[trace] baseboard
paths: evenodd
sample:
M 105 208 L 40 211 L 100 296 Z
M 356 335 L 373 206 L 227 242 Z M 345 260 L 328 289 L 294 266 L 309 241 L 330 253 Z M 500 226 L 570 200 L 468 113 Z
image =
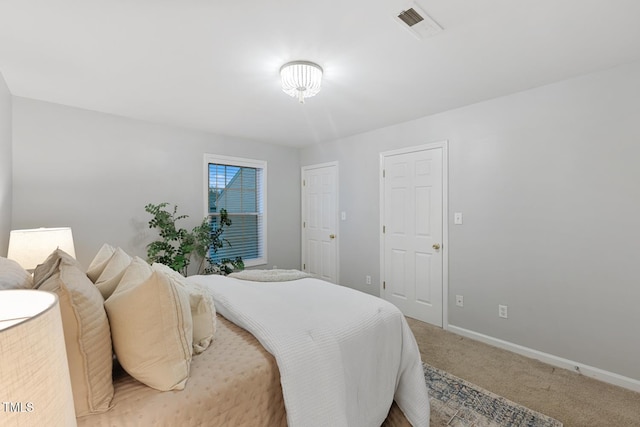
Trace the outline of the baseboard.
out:
M 469 338 L 531 358 L 541 361 L 550 365 L 570 370 L 595 379 L 618 386 L 640 393 L 640 380 L 627 377 L 577 362 L 553 355 L 479 333 L 449 324 L 447 330 L 462 336 Z

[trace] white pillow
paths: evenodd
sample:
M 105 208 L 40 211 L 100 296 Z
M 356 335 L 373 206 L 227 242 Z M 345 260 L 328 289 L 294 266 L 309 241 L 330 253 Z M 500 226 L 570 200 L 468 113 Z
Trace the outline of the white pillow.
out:
M 296 280 L 311 277 L 310 274 L 294 269 L 279 269 L 261 270 L 255 269 L 253 270 L 243 270 L 229 274 L 228 277 L 244 280 L 260 282 L 280 282 Z
M 121 279 L 126 269 L 129 265 L 131 261 L 131 257 L 118 247 L 110 257 L 104 269 L 97 280 L 95 282 L 96 287 L 99 289 L 105 301 L 113 293 Z
M 0 257 L 0 290 L 15 289 L 29 289 L 33 287 L 33 277 L 15 261 L 6 258 Z
M 60 262 L 63 260 L 68 264 L 75 266 L 82 271 L 82 267 L 75 258 L 58 248 L 53 251 L 42 264 L 39 264 L 34 271 L 33 278 L 33 288 L 38 288 L 48 279 L 53 275 L 58 272 Z
M 215 333 L 217 320 L 215 307 L 213 299 L 207 291 L 198 284 L 191 282 L 179 273 L 164 264 L 155 263 L 151 266 L 154 271 L 160 272 L 169 276 L 188 292 L 193 322 L 193 346 L 194 354 L 199 354 L 208 348 L 211 343 Z
M 94 284 L 98 279 L 104 270 L 109 260 L 114 253 L 115 252 L 115 248 L 109 244 L 105 243 L 100 249 L 90 264 L 88 268 L 86 274 Z
M 131 279 L 121 283 L 105 303 L 110 323 L 114 349 L 121 366 L 133 377 L 152 388 L 163 391 L 184 389 L 189 373 L 192 354 L 192 321 L 188 296 L 184 290 L 167 276 L 154 271 L 151 276 L 138 284 L 139 273 L 131 274 Z
M 153 271 L 150 265 L 144 260 L 139 257 L 135 256 L 124 271 L 121 279 L 116 289 L 117 291 L 121 292 L 125 290 L 138 285 L 148 279 L 152 275 Z
M 113 353 L 108 319 L 103 305 L 104 301 L 100 293 L 81 269 L 71 259 L 57 257 L 54 265 L 41 265 L 36 268 L 36 273 L 40 267 L 50 273 L 38 289 L 54 292 L 58 295 L 63 326 L 65 344 L 70 374 L 76 417 L 108 410 L 114 393 L 112 378 Z

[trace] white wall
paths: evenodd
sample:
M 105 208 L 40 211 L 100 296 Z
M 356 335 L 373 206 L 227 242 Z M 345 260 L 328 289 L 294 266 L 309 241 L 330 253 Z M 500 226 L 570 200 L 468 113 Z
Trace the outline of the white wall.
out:
M 12 181 L 12 98 L 2 74 L 0 72 L 0 256 L 6 256 L 9 236 L 11 228 Z
M 454 212 L 464 212 L 464 226 L 449 225 L 449 324 L 640 380 L 640 341 L 637 329 L 640 322 L 640 269 L 640 63 L 635 63 L 363 134 L 304 149 L 301 153 L 301 165 L 340 161 L 340 210 L 346 211 L 348 220 L 340 224 L 341 283 L 376 294 L 379 281 L 379 222 L 378 164 L 381 151 L 445 140 L 449 140 L 449 199 L 450 225 Z M 509 320 L 498 318 L 498 304 L 509 305 Z M 465 308 L 455 307 L 455 294 L 464 295 Z M 374 276 L 373 286 L 367 287 L 363 282 L 366 274 Z
M 204 217 L 203 153 L 210 153 L 266 160 L 268 164 L 268 255 L 269 267 L 274 264 L 281 268 L 297 268 L 300 264 L 300 236 L 299 155 L 296 149 L 259 143 L 155 124 L 43 102 L 16 97 L 13 101 L 13 125 L 14 129 L 13 228 L 28 228 L 47 226 L 72 226 L 78 260 L 86 267 L 101 245 L 106 242 L 119 246 L 129 253 L 146 258 L 146 244 L 157 237 L 157 233 L 146 226 L 150 216 L 143 210 L 146 203 L 168 202 L 177 204 L 181 212 L 191 216 L 184 224 L 189 230 Z
M 0 252 L 13 214 L 11 228 L 72 225 L 80 260 L 85 266 L 103 241 L 121 246 L 133 254 L 144 255 L 144 245 L 153 238 L 143 207 L 146 202 L 174 201 L 195 223 L 202 215 L 202 154 L 206 152 L 265 159 L 269 162 L 269 263 L 286 268 L 299 267 L 300 211 L 299 166 L 340 161 L 340 210 L 346 211 L 348 220 L 340 223 L 341 283 L 375 294 L 379 280 L 378 169 L 379 152 L 449 139 L 449 212 L 463 211 L 465 222 L 462 226 L 451 225 L 449 238 L 449 302 L 457 294 L 465 295 L 465 308 L 449 305 L 450 324 L 640 380 L 640 343 L 636 329 L 640 323 L 638 269 L 640 254 L 640 199 L 638 195 L 640 147 L 640 62 L 324 144 L 309 147 L 300 151 L 133 120 L 21 98 L 13 98 L 13 165 L 8 160 L 12 147 L 6 131 L 0 132 L 0 194 L 11 193 L 11 180 L 6 171 L 13 166 L 13 209 L 9 213 L 4 198 L 0 212 Z M 0 129 L 11 125 L 9 92 L 0 84 Z M 497 317 L 497 304 L 509 305 L 509 320 Z M 364 275 L 372 275 L 374 286 L 364 285 Z

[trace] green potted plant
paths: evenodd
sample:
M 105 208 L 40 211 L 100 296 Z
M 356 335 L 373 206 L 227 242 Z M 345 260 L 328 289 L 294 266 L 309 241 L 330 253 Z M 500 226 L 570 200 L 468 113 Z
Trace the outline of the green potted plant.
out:
M 230 246 L 229 242 L 222 237 L 224 230 L 233 224 L 225 209 L 221 209 L 218 228 L 213 229 L 207 218 L 190 231 L 184 228 L 180 228 L 175 224 L 189 215 L 178 215 L 178 208 L 175 204 L 172 210 L 165 209 L 171 204 L 164 202 L 156 205 L 147 203 L 144 210 L 153 216 L 149 222 L 149 228 L 156 228 L 161 239 L 154 241 L 147 245 L 147 254 L 149 262 L 163 263 L 186 277 L 191 260 L 200 261 L 196 274 L 219 274 L 226 275 L 236 270 L 244 269 L 242 258 L 214 260 L 209 256 L 210 251 L 214 254 L 226 244 Z

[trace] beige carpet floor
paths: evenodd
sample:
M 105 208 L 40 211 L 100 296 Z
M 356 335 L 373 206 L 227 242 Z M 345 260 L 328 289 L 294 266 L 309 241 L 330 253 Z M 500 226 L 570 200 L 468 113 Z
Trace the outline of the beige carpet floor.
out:
M 568 370 L 558 368 L 467 338 L 455 334 L 413 319 L 407 318 L 408 322 L 416 337 L 421 353 L 423 361 L 522 405 L 557 419 L 564 423 L 564 427 L 640 427 L 640 394 L 586 377 Z

